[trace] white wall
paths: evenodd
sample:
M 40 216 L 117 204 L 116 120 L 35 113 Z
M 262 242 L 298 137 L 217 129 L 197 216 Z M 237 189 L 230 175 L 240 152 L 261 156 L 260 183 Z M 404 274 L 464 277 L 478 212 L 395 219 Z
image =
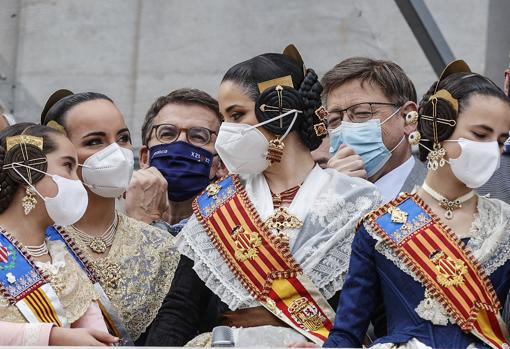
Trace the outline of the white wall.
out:
M 264 52 L 279 52 L 289 43 L 295 43 L 302 53 L 307 66 L 315 68 L 320 75 L 344 58 L 357 55 L 388 59 L 398 62 L 415 81 L 419 94 L 423 93 L 435 78 L 433 71 L 393 0 L 256 0 L 87 0 L 0 0 L 0 98 L 10 103 L 18 119 L 38 121 L 41 109 L 47 97 L 56 89 L 66 87 L 76 92 L 92 90 L 105 93 L 114 99 L 124 114 L 138 144 L 140 126 L 146 109 L 156 97 L 179 87 L 194 87 L 203 89 L 215 96 L 218 84 L 224 72 L 233 64 Z M 475 71 L 485 72 L 489 0 L 426 0 L 427 4 L 456 56 L 466 59 Z

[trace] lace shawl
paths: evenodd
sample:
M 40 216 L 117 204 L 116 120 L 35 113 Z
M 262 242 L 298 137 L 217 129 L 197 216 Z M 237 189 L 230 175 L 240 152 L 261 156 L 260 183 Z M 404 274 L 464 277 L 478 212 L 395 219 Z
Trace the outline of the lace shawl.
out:
M 88 248 L 79 238 L 75 237 L 77 244 L 91 262 L 94 269 L 98 275 L 103 288 L 127 329 L 132 339 L 135 340 L 141 335 L 154 319 L 170 287 L 179 258 L 179 254 L 173 245 L 173 237 L 168 233 L 119 213 L 119 222 L 115 238 L 108 255 L 104 258 L 96 258 L 92 257 Z M 72 237 L 77 232 L 71 227 L 65 227 Z
M 297 262 L 301 264 L 304 272 L 319 289 L 326 299 L 331 298 L 342 287 L 348 267 L 351 245 L 354 235 L 356 225 L 361 218 L 380 203 L 381 199 L 375 186 L 364 180 L 349 177 L 332 170 L 323 170 L 316 166 L 311 172 L 301 187 L 289 209 L 304 222 L 302 228 L 289 230 L 291 251 Z M 257 302 L 246 290 L 232 272 L 196 218 L 194 215 L 175 240 L 180 252 L 193 260 L 196 273 L 215 294 L 233 310 L 256 306 Z M 273 211 L 269 188 L 262 174 L 242 181 L 248 194 L 263 221 Z
M 481 196 L 478 197 L 477 212 L 472 224 L 469 235 L 471 237 L 465 247 L 470 250 L 488 276 L 490 275 L 507 261 L 510 257 L 510 234 L 507 233 L 510 228 L 510 205 L 496 199 L 491 199 Z M 428 320 L 437 325 L 446 325 L 448 321 L 453 322 L 453 319 L 449 318 L 447 312 L 436 300 L 424 296 L 424 300 L 420 303 L 416 309 L 417 312 L 423 319 Z M 418 282 L 420 282 L 416 274 L 411 271 L 395 253 L 393 249 L 386 244 L 375 232 L 370 225 L 365 223 L 364 226 L 370 236 L 377 241 L 375 248 L 376 250 L 390 260 L 401 270 L 412 277 Z
M 47 241 L 49 252 L 53 262 L 35 262 L 37 267 L 46 272 L 49 276 L 50 282 L 57 295 L 65 313 L 66 317 L 71 324 L 83 316 L 93 301 L 97 300 L 98 296 L 94 289 L 92 284 L 86 274 L 67 251 L 65 245 L 60 241 Z M 0 318 L 3 321 L 19 323 L 26 323 L 25 318 L 16 306 L 12 305 L 4 298 L 0 296 Z

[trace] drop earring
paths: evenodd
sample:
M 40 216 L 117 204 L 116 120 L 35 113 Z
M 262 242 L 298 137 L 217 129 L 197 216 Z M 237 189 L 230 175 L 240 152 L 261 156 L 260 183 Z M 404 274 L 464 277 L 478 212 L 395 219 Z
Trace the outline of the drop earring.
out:
M 27 215 L 34 209 L 37 203 L 36 197 L 35 197 L 33 189 L 27 186 L 26 190 L 26 194 L 22 199 L 22 206 L 24 210 L 24 214 Z
M 282 140 L 279 139 L 279 137 L 277 137 L 270 141 L 269 140 L 269 144 L 268 151 L 266 156 L 266 160 L 267 160 L 272 164 L 276 162 L 280 162 L 282 157 L 285 145 Z

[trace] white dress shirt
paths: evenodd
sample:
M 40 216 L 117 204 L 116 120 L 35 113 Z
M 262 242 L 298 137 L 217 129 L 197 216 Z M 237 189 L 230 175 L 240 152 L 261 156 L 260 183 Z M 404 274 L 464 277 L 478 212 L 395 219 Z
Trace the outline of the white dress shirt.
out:
M 413 156 L 410 156 L 408 160 L 379 179 L 374 183 L 380 191 L 385 203 L 389 202 L 395 198 L 399 195 L 404 184 L 407 178 L 410 174 L 415 165 L 415 160 Z

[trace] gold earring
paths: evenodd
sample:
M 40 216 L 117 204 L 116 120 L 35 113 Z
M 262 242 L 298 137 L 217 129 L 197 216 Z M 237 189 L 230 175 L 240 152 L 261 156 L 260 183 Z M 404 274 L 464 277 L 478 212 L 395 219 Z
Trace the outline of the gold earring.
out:
M 26 194 L 22 199 L 22 206 L 24 210 L 24 214 L 27 215 L 34 209 L 37 203 L 37 201 L 35 197 L 33 189 L 27 186 L 26 190 Z
M 277 136 L 276 138 L 270 141 L 269 142 L 268 152 L 266 156 L 266 160 L 268 160 L 271 164 L 275 162 L 280 162 L 283 154 L 284 146 L 285 146 L 283 142 Z
M 421 139 L 421 135 L 419 131 L 414 131 L 410 133 L 408 137 L 408 142 L 412 145 L 418 145 Z
M 442 147 L 440 143 L 436 142 L 433 146 L 433 150 L 428 153 L 427 158 L 427 168 L 430 170 L 437 171 L 439 168 L 444 166 L 446 162 L 445 158 L 444 158 L 446 154 L 446 150 Z
M 405 124 L 408 125 L 416 124 L 418 121 L 418 116 L 419 116 L 417 112 L 416 111 L 412 111 L 408 113 L 407 113 L 405 117 Z

